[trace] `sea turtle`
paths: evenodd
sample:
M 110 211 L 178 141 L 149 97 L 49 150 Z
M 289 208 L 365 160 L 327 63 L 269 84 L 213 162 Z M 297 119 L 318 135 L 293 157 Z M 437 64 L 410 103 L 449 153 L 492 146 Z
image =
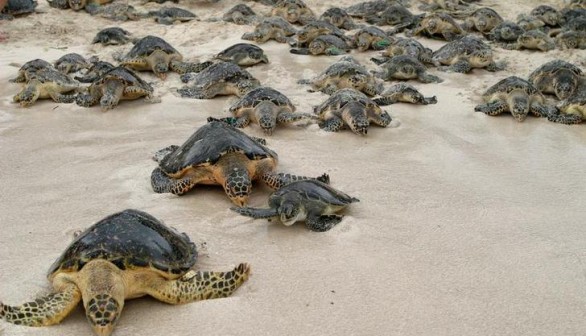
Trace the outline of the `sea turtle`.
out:
M 237 4 L 226 12 L 223 16 L 221 20 L 228 22 L 232 22 L 239 25 L 251 24 L 257 20 L 257 14 L 248 6 L 244 4 Z
M 424 17 L 419 23 L 417 27 L 410 31 L 406 31 L 406 35 L 409 37 L 424 34 L 430 37 L 441 37 L 447 41 L 452 41 L 466 34 L 465 32 L 459 24 L 449 15 L 445 13 L 434 13 Z
M 191 86 L 186 86 L 178 90 L 179 94 L 183 97 L 187 97 L 197 99 L 210 99 L 218 95 L 236 95 L 241 97 L 250 90 L 260 86 L 260 82 L 247 71 L 241 68 L 237 65 L 231 62 L 220 62 L 214 64 L 197 74 L 193 75 L 189 73 L 181 77 L 182 81 L 187 82 L 193 78 L 196 82 Z
M 372 1 L 361 2 L 350 6 L 345 9 L 348 14 L 353 17 L 364 18 L 379 14 L 390 6 L 395 5 L 402 5 L 408 7 L 410 1 L 392 0 L 376 0 Z
M 327 22 L 341 29 L 350 30 L 354 29 L 358 27 L 354 22 L 352 18 L 344 9 L 337 7 L 330 7 L 320 16 L 319 20 Z
M 387 34 L 386 32 L 379 28 L 374 26 L 368 26 L 359 30 L 354 34 L 353 38 L 353 42 L 359 51 L 374 50 L 383 50 L 389 46 L 395 39 Z
M 374 102 L 380 106 L 384 106 L 394 104 L 400 102 L 404 102 L 408 103 L 425 105 L 432 104 L 436 104 L 437 100 L 436 96 L 428 97 L 424 97 L 416 88 L 409 84 L 405 83 L 398 83 L 388 88 L 379 95 L 382 97 L 373 99 Z
M 460 0 L 421 0 L 422 4 L 419 7 L 420 10 L 425 11 L 448 11 L 463 10 L 467 9 L 469 4 L 467 2 Z
M 273 189 L 278 189 L 284 185 L 295 181 L 311 178 L 275 172 L 278 160 L 277 154 L 263 144 L 264 140 L 250 137 L 243 132 L 223 122 L 213 120 L 198 129 L 185 143 L 180 146 L 173 145 L 162 149 L 156 152 L 153 158 L 159 165 L 151 174 L 151 184 L 155 193 L 172 193 L 176 195 L 182 195 L 190 190 L 197 184 L 221 185 L 232 202 L 239 207 L 247 204 L 253 181 L 259 179 Z M 318 178 L 325 182 L 329 182 L 329 177 L 325 174 Z
M 389 61 L 392 57 L 402 55 L 409 55 L 416 58 L 423 63 L 427 63 L 431 64 L 433 63 L 432 59 L 433 51 L 426 47 L 416 40 L 411 38 L 399 38 L 390 44 L 383 52 L 381 57 L 371 59 L 375 64 L 380 65 L 384 63 Z
M 586 49 L 586 31 L 566 31 L 557 35 L 555 42 L 558 47 L 563 50 L 566 49 L 579 49 L 583 50 Z
M 471 11 L 466 11 L 455 13 L 451 13 L 452 16 L 459 19 L 464 19 L 464 23 L 460 26 L 464 29 L 470 31 L 474 30 L 478 31 L 483 34 L 487 34 L 493 29 L 505 20 L 493 9 L 488 7 L 482 7 L 470 12 Z
M 541 93 L 550 93 L 555 94 L 559 100 L 568 99 L 574 92 L 580 83 L 582 81 L 586 79 L 586 74 L 577 66 L 571 63 L 558 59 L 543 64 L 529 75 L 528 81 L 532 83 Z
M 92 64 L 87 71 L 83 76 L 77 76 L 73 78 L 82 83 L 92 83 L 98 79 L 104 74 L 114 68 L 115 66 L 108 62 L 96 60 L 95 62 L 92 62 Z
M 266 218 L 269 219 L 278 218 L 284 225 L 289 226 L 299 221 L 305 221 L 308 229 L 317 232 L 324 232 L 329 230 L 339 223 L 343 220 L 343 215 L 336 215 L 336 212 L 340 211 L 352 203 L 360 201 L 356 198 L 352 197 L 322 182 L 311 180 L 305 180 L 291 183 L 274 192 L 268 199 L 269 208 L 233 207 L 231 209 L 239 214 L 256 219 Z
M 68 0 L 47 0 L 48 3 L 50 7 L 56 8 L 59 9 L 70 9 Z
M 515 49 L 516 50 L 526 49 L 539 50 L 544 52 L 549 51 L 555 48 L 555 44 L 554 40 L 545 33 L 539 30 L 534 29 L 534 30 L 527 31 L 519 36 L 516 43 L 505 44 L 501 44 L 502 48 L 511 50 Z
M 34 12 L 38 4 L 36 0 L 7 0 L 5 7 L 0 11 L 0 20 L 12 20 L 14 17 L 29 14 Z
M 17 77 L 9 80 L 9 82 L 18 83 L 25 83 L 30 79 L 31 75 L 42 69 L 48 68 L 53 69 L 53 65 L 45 60 L 39 59 L 35 59 L 30 61 L 29 61 L 22 65 L 18 71 Z
M 13 101 L 23 107 L 27 107 L 32 105 L 40 98 L 49 98 L 58 103 L 72 103 L 75 99 L 75 94 L 66 94 L 74 91 L 79 88 L 80 84 L 65 74 L 52 68 L 43 68 L 30 75 L 29 79 L 23 86 L 22 90 L 13 97 Z
M 240 66 L 251 66 L 260 63 L 269 63 L 268 57 L 267 57 L 262 48 L 252 44 L 246 43 L 237 43 L 227 48 L 216 55 L 215 58 L 220 60 L 234 63 Z
M 243 262 L 229 272 L 191 271 L 197 259 L 197 249 L 187 235 L 168 227 L 148 213 L 132 209 L 127 209 L 104 218 L 78 235 L 51 267 L 47 276 L 53 287 L 53 292 L 30 302 L 17 306 L 0 305 L 0 317 L 11 323 L 27 326 L 46 326 L 60 323 L 82 300 L 88 322 L 97 335 L 107 336 L 112 333 L 124 307 L 125 300 L 148 295 L 168 304 L 179 304 L 229 296 L 249 278 L 250 266 Z
M 281 0 L 274 6 L 271 12 L 271 16 L 278 16 L 283 18 L 290 23 L 299 23 L 303 25 L 307 24 L 307 23 L 316 19 L 316 16 L 310 8 L 301 0 Z
M 562 17 L 561 13 L 556 9 L 551 6 L 547 5 L 540 5 L 531 10 L 530 15 L 536 17 L 545 23 L 545 25 L 553 27 L 553 26 L 557 26 L 561 23 Z
M 144 97 L 147 102 L 158 102 L 153 96 L 154 91 L 151 85 L 147 83 L 131 70 L 123 67 L 115 67 L 98 78 L 89 86 L 87 93 L 78 95 L 75 100 L 78 106 L 91 107 L 99 102 L 103 110 L 106 111 L 117 106 L 120 100 L 132 100 Z
M 314 115 L 302 113 L 295 113 L 296 108 L 286 96 L 280 92 L 269 87 L 261 86 L 249 91 L 239 100 L 232 105 L 229 110 L 235 117 L 222 118 L 221 121 L 226 122 L 235 127 L 240 128 L 246 127 L 251 122 L 258 124 L 266 135 L 271 135 L 278 124 L 283 124 L 295 122 L 301 120 L 309 120 L 314 119 Z
M 523 30 L 528 31 L 532 30 L 537 29 L 543 30 L 543 27 L 545 27 L 545 23 L 539 18 L 531 15 L 525 14 L 521 14 L 517 16 L 517 23 Z
M 348 88 L 338 90 L 334 93 L 319 106 L 314 107 L 314 113 L 320 118 L 319 127 L 329 132 L 336 132 L 342 129 L 346 126 L 354 133 L 360 135 L 366 135 L 371 122 L 382 127 L 388 126 L 392 120 L 391 116 L 387 112 L 383 110 L 371 99 L 364 94 L 354 89 Z
M 96 12 L 99 7 L 108 3 L 112 2 L 114 0 L 68 0 L 69 4 L 69 7 L 76 11 L 83 9 L 86 9 L 89 13 Z
M 92 42 L 92 44 L 99 43 L 103 45 L 122 45 L 132 41 L 135 42 L 137 41 L 131 37 L 131 33 L 121 28 L 117 27 L 110 27 L 101 30 L 97 33 Z
M 183 62 L 183 57 L 178 51 L 165 41 L 159 37 L 150 35 L 138 40 L 131 50 L 120 61 L 120 65 L 140 71 L 153 71 L 159 78 L 166 79 L 166 73 L 170 70 L 182 74 L 189 72 L 199 72 L 211 64 L 211 62 L 193 63 Z
M 503 21 L 491 30 L 486 36 L 489 40 L 502 43 L 516 43 L 517 39 L 526 31 L 516 23 L 511 21 Z
M 86 69 L 90 67 L 91 63 L 87 61 L 84 57 L 76 53 L 70 53 L 64 55 L 57 60 L 54 64 L 55 68 L 64 73 L 64 74 L 68 74 L 72 72 L 76 72 L 82 69 Z
M 307 48 L 293 48 L 289 51 L 294 54 L 305 55 L 325 55 L 332 56 L 345 54 L 350 51 L 350 47 L 346 41 L 334 35 L 320 35 L 312 40 L 309 44 Z
M 442 70 L 451 71 L 461 73 L 468 73 L 474 68 L 483 68 L 491 72 L 499 71 L 505 68 L 504 62 L 496 63 L 493 58 L 493 52 L 490 46 L 485 43 L 480 38 L 473 35 L 468 35 L 446 44 L 439 49 L 433 52 L 432 60 L 434 64 Z M 448 67 L 440 67 L 445 64 Z
M 342 88 L 352 88 L 371 96 L 375 96 L 383 91 L 383 84 L 377 81 L 373 75 L 363 66 L 350 56 L 345 56 L 332 64 L 318 76 L 310 80 L 300 80 L 298 84 L 307 84 L 311 85 L 310 92 L 319 91 L 330 95 Z
M 393 5 L 388 7 L 383 11 L 375 15 L 367 16 L 364 20 L 370 24 L 374 24 L 378 26 L 391 25 L 395 27 L 389 32 L 386 33 L 389 35 L 398 33 L 408 28 L 410 29 L 415 27 L 423 18 L 426 14 L 421 14 L 415 15 L 402 5 Z
M 349 44 L 351 40 L 345 35 L 343 31 L 332 24 L 325 21 L 315 20 L 306 24 L 303 28 L 296 32 L 295 36 L 297 41 L 292 41 L 289 43 L 293 46 L 302 47 L 306 47 L 317 37 L 321 35 L 333 35 L 343 40 Z
M 537 89 L 534 85 L 527 81 L 516 76 L 510 76 L 500 81 L 488 89 L 482 96 L 485 103 L 476 106 L 475 111 L 484 113 L 492 117 L 508 110 L 516 120 L 520 122 L 524 120 L 530 112 L 537 117 L 546 117 L 553 111 L 553 107 L 547 105 L 545 98 Z
M 375 76 L 381 78 L 386 81 L 390 81 L 396 79 L 405 80 L 412 79 L 416 79 L 424 83 L 433 83 L 431 82 L 439 83 L 443 82 L 443 79 L 428 73 L 425 65 L 412 56 L 406 55 L 392 57 L 388 62 L 383 63 L 381 66 L 383 70 L 382 72 L 373 72 Z
M 268 17 L 259 22 L 256 26 L 254 31 L 250 33 L 244 33 L 241 38 L 245 40 L 250 40 L 259 43 L 264 43 L 271 39 L 272 39 L 280 43 L 286 43 L 290 40 L 288 37 L 292 36 L 296 33 L 296 29 L 287 21 L 280 17 Z
M 558 104 L 556 110 L 548 116 L 548 120 L 558 123 L 567 124 L 576 124 L 581 123 L 586 120 L 586 89 L 583 85 L 582 88 L 573 95 L 562 101 Z
M 148 12 L 151 17 L 153 17 L 156 22 L 161 24 L 170 25 L 176 23 L 187 22 L 198 19 L 196 15 L 188 10 L 177 7 L 162 7 L 154 11 L 150 11 Z
M 92 15 L 96 15 L 103 18 L 116 21 L 125 21 L 130 20 L 135 21 L 148 16 L 148 14 L 139 12 L 132 6 L 126 3 L 121 2 L 119 3 L 113 3 L 101 6 L 86 7 L 86 11 L 87 11 Z

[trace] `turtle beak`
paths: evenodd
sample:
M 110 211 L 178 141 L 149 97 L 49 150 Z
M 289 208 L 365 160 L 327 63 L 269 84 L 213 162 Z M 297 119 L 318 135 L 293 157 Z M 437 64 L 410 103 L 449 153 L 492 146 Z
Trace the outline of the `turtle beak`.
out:
M 248 197 L 244 197 L 240 196 L 242 197 L 235 197 L 232 199 L 233 203 L 239 207 L 243 207 L 247 205 L 248 201 Z
M 114 326 L 112 325 L 101 327 L 103 326 L 94 326 L 93 331 L 94 329 L 95 334 L 99 336 L 110 336 L 112 333 L 114 329 Z
M 261 61 L 263 61 L 265 63 L 269 64 L 269 61 L 267 56 L 263 54 L 262 58 L 261 56 Z

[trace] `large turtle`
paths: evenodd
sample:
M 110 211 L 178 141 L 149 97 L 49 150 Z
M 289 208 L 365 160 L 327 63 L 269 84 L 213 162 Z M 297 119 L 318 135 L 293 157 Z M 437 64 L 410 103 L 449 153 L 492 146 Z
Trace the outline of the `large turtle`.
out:
M 565 99 L 571 96 L 579 85 L 580 81 L 586 80 L 586 76 L 579 67 L 571 63 L 558 59 L 545 63 L 531 73 L 528 79 L 537 89 L 543 93 L 554 93 L 560 100 Z
M 9 82 L 18 83 L 22 83 L 26 82 L 30 79 L 31 75 L 42 69 L 48 68 L 53 69 L 53 65 L 45 60 L 39 59 L 36 59 L 29 61 L 22 65 L 19 69 L 16 77 L 9 80 Z
M 370 96 L 374 96 L 383 91 L 383 84 L 377 81 L 374 76 L 363 66 L 351 56 L 345 56 L 332 64 L 318 76 L 310 80 L 301 80 L 297 82 L 300 84 L 307 84 L 311 85 L 310 92 L 319 91 L 331 95 L 336 91 L 343 88 L 352 88 L 360 91 Z
M 315 20 L 316 16 L 310 8 L 301 0 L 280 0 L 273 8 L 271 12 L 271 16 L 279 16 L 285 19 L 290 23 L 299 23 L 304 25 L 311 21 Z
M 131 70 L 121 67 L 115 67 L 102 75 L 89 86 L 87 94 L 79 94 L 76 98 L 77 105 L 87 107 L 93 106 L 99 102 L 104 111 L 111 109 L 118 105 L 120 100 L 132 100 L 144 97 L 147 102 L 160 102 L 152 96 L 154 91 L 151 85 L 144 81 L 135 73 Z
M 262 62 L 268 64 L 269 62 L 268 58 L 265 53 L 263 49 L 255 45 L 247 43 L 237 43 L 225 49 L 217 54 L 215 58 L 223 61 L 232 62 L 240 66 L 251 66 Z
M 47 278 L 52 284 L 53 292 L 30 302 L 17 306 L 10 306 L 0 303 L 0 317 L 11 323 L 27 326 L 45 326 L 58 324 L 74 310 L 82 300 L 88 322 L 96 334 L 102 336 L 110 335 L 119 319 L 126 300 L 148 295 L 168 304 L 181 304 L 201 300 L 228 297 L 249 278 L 250 266 L 243 262 L 229 272 L 191 271 L 197 259 L 197 249 L 187 235 L 166 226 L 148 213 L 131 209 L 127 209 L 104 218 L 81 233 L 52 265 Z
M 354 29 L 358 27 L 348 13 L 344 9 L 337 7 L 330 7 L 320 16 L 319 20 L 327 22 L 341 29 L 350 30 Z
M 210 66 L 199 73 L 192 75 L 189 73 L 181 77 L 184 82 L 188 82 L 192 77 L 196 81 L 190 86 L 185 86 L 177 91 L 183 97 L 187 97 L 197 99 L 210 99 L 218 95 L 236 95 L 241 97 L 250 90 L 260 86 L 260 81 L 252 76 L 249 72 L 230 62 L 220 62 Z
M 241 131 L 223 122 L 213 120 L 200 128 L 181 146 L 173 145 L 157 151 L 154 158 L 160 165 L 151 173 L 151 184 L 156 193 L 172 193 L 176 195 L 182 195 L 190 190 L 197 184 L 221 185 L 232 202 L 240 207 L 247 204 L 253 180 L 261 180 L 271 188 L 278 189 L 284 185 L 297 180 L 310 179 L 306 177 L 274 172 L 278 162 L 278 157 L 276 153 L 264 145 L 264 140 L 250 137 Z M 325 174 L 318 178 L 329 183 L 329 177 Z
M 320 105 L 314 108 L 314 113 L 320 118 L 319 127 L 329 132 L 336 132 L 342 129 L 346 126 L 354 133 L 360 135 L 366 135 L 371 122 L 382 127 L 388 126 L 392 120 L 391 116 L 387 112 L 383 110 L 372 100 L 362 93 L 354 89 L 346 88 L 337 91 Z
M 397 79 L 403 80 L 414 79 L 424 83 L 433 83 L 431 82 L 440 83 L 444 80 L 427 72 L 425 65 L 415 58 L 408 55 L 393 56 L 388 62 L 383 63 L 381 66 L 383 71 L 379 72 L 373 71 L 374 75 L 379 78 L 381 78 L 386 81 Z
M 255 27 L 255 31 L 248 33 L 244 33 L 241 38 L 245 40 L 250 40 L 259 43 L 264 43 L 271 39 L 272 39 L 280 43 L 287 43 L 290 39 L 289 37 L 294 35 L 296 33 L 296 29 L 291 24 L 281 17 L 268 17 L 259 22 Z
M 374 102 L 380 106 L 384 106 L 392 104 L 399 102 L 404 102 L 408 103 L 425 105 L 432 104 L 436 104 L 437 100 L 436 96 L 428 97 L 424 97 L 416 88 L 409 84 L 405 83 L 398 83 L 388 88 L 379 95 L 382 97 L 373 99 Z
M 235 207 L 230 209 L 240 214 L 257 219 L 266 218 L 270 219 L 277 218 L 286 226 L 292 225 L 298 221 L 305 221 L 307 228 L 313 231 L 320 232 L 324 232 L 329 230 L 339 223 L 343 220 L 343 215 L 336 215 L 335 213 L 345 208 L 352 203 L 360 201 L 356 198 L 352 197 L 322 182 L 311 180 L 305 180 L 291 183 L 274 192 L 268 199 L 269 208 Z
M 493 116 L 500 114 L 505 111 L 509 111 L 517 121 L 522 122 L 530 112 L 537 117 L 548 117 L 553 111 L 553 107 L 547 105 L 545 98 L 537 89 L 533 84 L 516 76 L 510 76 L 498 82 L 487 90 L 482 96 L 485 103 L 476 106 L 475 111 L 484 113 L 488 115 Z
M 52 68 L 44 68 L 30 75 L 30 79 L 25 83 L 21 91 L 13 97 L 13 101 L 20 104 L 20 106 L 25 107 L 31 106 L 33 104 L 40 98 L 50 98 L 54 101 L 60 103 L 72 103 L 75 99 L 76 95 L 72 93 L 79 88 L 80 84 L 66 75 Z
M 452 71 L 460 73 L 468 73 L 474 68 L 482 68 L 492 72 L 503 70 L 505 67 L 505 62 L 494 62 L 492 48 L 479 38 L 473 35 L 468 35 L 446 44 L 434 52 L 432 58 L 433 64 L 443 70 Z M 448 67 L 440 67 L 445 64 Z
M 558 26 L 562 21 L 562 14 L 556 9 L 551 6 L 547 5 L 540 5 L 531 10 L 530 15 L 536 17 L 542 21 L 548 26 Z
M 278 91 L 269 87 L 265 87 L 261 86 L 252 90 L 247 93 L 239 100 L 232 105 L 229 110 L 235 117 L 222 118 L 221 120 L 228 123 L 233 126 L 239 128 L 245 127 L 251 122 L 258 124 L 266 135 L 271 135 L 278 124 L 284 124 L 304 120 L 315 119 L 314 115 L 302 113 L 294 113 L 296 109 L 290 100 L 285 95 Z
M 166 79 L 166 73 L 170 70 L 182 74 L 189 72 L 199 72 L 211 64 L 210 62 L 196 63 L 191 63 L 183 62 L 183 56 L 174 48 L 164 40 L 156 36 L 148 35 L 138 41 L 123 59 L 121 59 L 121 66 L 125 66 L 140 71 L 153 71 L 159 78 Z
M 83 9 L 91 13 L 93 12 L 97 12 L 99 7 L 108 3 L 112 2 L 114 0 L 68 0 L 69 7 L 76 11 Z

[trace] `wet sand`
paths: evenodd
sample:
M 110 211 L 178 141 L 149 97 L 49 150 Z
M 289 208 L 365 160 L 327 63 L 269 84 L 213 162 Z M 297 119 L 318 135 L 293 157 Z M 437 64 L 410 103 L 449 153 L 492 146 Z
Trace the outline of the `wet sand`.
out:
M 386 108 L 395 120 L 389 129 L 371 127 L 368 136 L 361 137 L 349 132 L 325 133 L 318 126 L 278 128 L 267 144 L 280 155 L 280 171 L 316 176 L 327 171 L 334 187 L 362 200 L 347 209 L 344 220 L 328 233 L 309 232 L 301 222 L 292 227 L 241 217 L 228 210 L 231 205 L 221 188 L 198 187 L 183 197 L 152 192 L 149 175 L 156 165 L 150 158 L 157 149 L 186 140 L 209 116 L 222 117 L 235 97 L 201 100 L 181 99 L 169 91 L 183 85 L 175 73 L 162 83 L 148 72 L 141 75 L 154 84 L 163 103 L 123 102 L 114 110 L 104 113 L 97 107 L 88 109 L 44 100 L 25 110 L 10 102 L 20 85 L 7 83 L 17 71 L 10 63 L 23 63 L 39 56 L 51 62 L 69 51 L 111 60 L 111 53 L 131 46 L 105 47 L 88 44 L 99 29 L 118 25 L 140 36 L 151 34 L 165 38 L 188 59 L 204 60 L 236 42 L 253 27 L 202 21 L 170 26 L 158 25 L 147 20 L 119 23 L 81 13 L 52 9 L 43 0 L 38 7 L 48 12 L 0 23 L 0 31 L 9 32 L 9 39 L 0 45 L 0 179 L 0 270 L 0 299 L 14 306 L 50 291 L 45 272 L 73 238 L 74 234 L 112 213 L 129 207 L 146 211 L 187 234 L 199 245 L 198 270 L 228 270 L 243 260 L 252 264 L 252 276 L 232 297 L 173 306 L 147 298 L 127 301 L 114 335 L 378 335 L 580 335 L 586 333 L 586 226 L 584 163 L 586 159 L 586 132 L 583 125 L 566 126 L 531 117 L 519 124 L 508 114 L 493 118 L 473 111 L 484 89 L 511 74 L 525 77 L 540 64 L 558 58 L 578 62 L 586 57 L 586 51 L 517 52 L 497 49 L 498 58 L 510 62 L 507 71 L 492 73 L 478 69 L 467 75 L 430 71 L 446 80 L 440 84 L 412 83 L 426 95 L 439 97 L 437 105 L 421 106 L 398 104 Z M 337 58 L 290 55 L 285 45 L 272 42 L 262 45 L 272 63 L 249 69 L 260 81 L 285 93 L 304 113 L 327 98 L 323 93 L 310 93 L 295 81 L 313 76 Z M 81 306 L 59 325 L 45 328 L 22 327 L 0 322 L 4 335 L 88 335 L 92 333 Z M 220 15 L 235 3 L 223 0 L 216 5 L 180 4 L 204 19 Z M 537 5 L 536 1 L 494 6 L 507 20 Z M 271 190 L 257 184 L 250 201 L 251 206 L 263 206 Z M 352 53 L 372 70 L 376 66 L 367 60 L 378 53 Z M 334 2 L 306 1 L 319 14 Z M 255 136 L 265 136 L 254 124 L 244 131 Z M 268 7 L 249 2 L 255 11 L 268 12 Z M 444 43 L 422 39 L 433 50 Z M 157 8 L 152 2 L 144 8 Z M 349 5 L 349 0 L 334 3 Z

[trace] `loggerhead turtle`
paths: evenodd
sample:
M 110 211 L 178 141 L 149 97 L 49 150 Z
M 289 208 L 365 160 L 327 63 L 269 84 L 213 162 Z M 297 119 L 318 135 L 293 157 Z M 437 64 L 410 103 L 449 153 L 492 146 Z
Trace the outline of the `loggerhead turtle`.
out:
M 197 74 L 188 73 L 181 76 L 182 82 L 188 82 L 193 78 L 195 82 L 190 86 L 186 86 L 177 90 L 182 97 L 187 97 L 197 99 L 210 99 L 218 95 L 236 95 L 241 97 L 247 92 L 261 85 L 260 81 L 255 78 L 247 71 L 241 68 L 237 65 L 231 62 L 220 62 L 214 64 Z
M 52 68 L 45 68 L 35 72 L 34 74 L 30 74 L 30 78 L 24 85 L 21 91 L 13 97 L 13 101 L 23 107 L 27 107 L 32 105 L 40 98 L 50 98 L 59 103 L 72 103 L 75 99 L 75 94 L 68 94 L 78 89 L 81 83 L 79 83 L 68 76 Z
M 470 31 L 475 30 L 483 34 L 487 34 L 498 25 L 504 21 L 504 20 L 496 11 L 491 8 L 487 7 L 481 7 L 471 12 L 467 11 L 456 13 L 451 13 L 452 16 L 459 19 L 464 19 L 464 23 L 460 26 L 464 29 Z
M 578 86 L 580 82 L 586 79 L 586 76 L 582 70 L 577 66 L 571 63 L 558 59 L 543 64 L 529 75 L 528 81 L 532 83 L 541 93 L 552 93 L 556 95 L 558 99 L 562 100 L 571 96 Z

